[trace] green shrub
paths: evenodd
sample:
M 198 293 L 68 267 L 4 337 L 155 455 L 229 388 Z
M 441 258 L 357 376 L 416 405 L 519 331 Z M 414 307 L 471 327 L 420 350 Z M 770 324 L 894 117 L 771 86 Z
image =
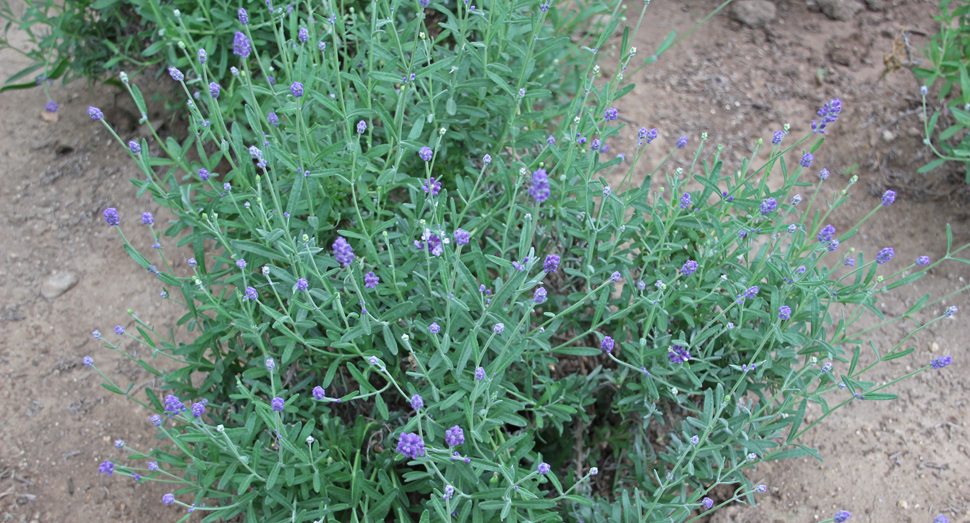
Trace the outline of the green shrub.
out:
M 182 295 L 191 343 L 175 343 L 132 314 L 136 332 L 117 330 L 176 363 L 171 373 L 135 360 L 164 379 L 163 391 L 124 389 L 103 374 L 107 388 L 152 408 L 162 442 L 158 448 L 132 449 L 123 461 L 102 463 L 101 470 L 174 483 L 163 502 L 206 513 L 204 522 L 239 517 L 245 521 L 686 521 L 714 507 L 709 491 L 718 484 L 738 485 L 733 500 L 752 502 L 760 491 L 742 472 L 762 461 L 819 454 L 799 443 L 808 402 L 821 404 L 825 417 L 850 402 L 894 398 L 863 375 L 876 364 L 911 354 L 905 343 L 876 350 L 876 363 L 859 368 L 864 334 L 851 327 L 866 310 L 879 315 L 873 295 L 911 282 L 963 250 L 948 247 L 945 259 L 898 264 L 898 273 L 878 274 L 894 255 L 888 247 L 869 261 L 845 246 L 859 228 L 838 234 L 826 224 L 827 213 L 847 201 L 854 178 L 821 215 L 813 209 L 827 171 L 810 167 L 823 138 L 811 133 L 787 146 L 779 130 L 766 163 L 727 167 L 701 134 L 690 169 L 668 172 L 666 190 L 651 194 L 649 179 L 633 183 L 637 162 L 658 132 L 641 128 L 636 146 L 619 144 L 616 99 L 629 91 L 622 76 L 636 54 L 624 30 L 619 63 L 605 81 L 596 60 L 611 26 L 590 50 L 574 51 L 555 29 L 560 7 L 515 1 L 431 7 L 438 34 L 412 5 L 375 3 L 368 17 L 336 29 L 325 52 L 310 41 L 294 48 L 286 30 L 275 32 L 280 55 L 276 87 L 254 80 L 262 55 L 240 62 L 240 75 L 210 94 L 208 64 L 197 65 L 195 48 L 181 50 L 194 68 L 179 84 L 201 95 L 190 104 L 192 132 L 187 142 L 166 141 L 163 158 L 150 158 L 146 142 L 125 145 L 147 177 L 133 183 L 176 216 L 159 238 L 152 215 L 141 215 L 160 247 L 148 255 L 124 246 L 137 262 L 158 276 L 164 295 Z M 559 64 L 582 62 L 575 99 L 560 101 L 564 81 L 555 68 L 536 70 L 537 56 L 561 56 Z M 192 246 L 191 274 L 172 270 L 161 242 Z M 110 226 L 137 220 L 111 209 L 104 212 Z M 826 126 L 835 122 L 840 106 L 835 99 L 824 108 Z M 904 315 L 907 319 L 931 305 L 926 297 Z M 620 3 L 613 4 L 610 26 L 620 23 Z M 660 442 L 650 432 L 671 419 Z M 888 191 L 869 216 L 896 198 Z M 623 182 L 610 188 L 605 177 L 622 173 Z M 776 191 L 765 183 L 771 174 L 783 180 Z M 247 118 L 226 120 L 235 104 Z M 140 92 L 124 78 L 137 104 L 143 107 Z M 301 25 L 281 13 L 280 27 Z M 684 154 L 686 136 L 670 154 Z M 606 141 L 625 152 L 608 155 Z
M 967 69 L 967 62 L 970 55 L 970 3 L 950 0 L 941 0 L 939 4 L 941 15 L 933 18 L 940 22 L 940 31 L 931 37 L 922 53 L 930 62 L 930 68 L 914 68 L 913 71 L 917 79 L 922 81 L 921 93 L 923 101 L 924 142 L 938 158 L 919 168 L 918 172 L 923 173 L 931 171 L 947 161 L 956 161 L 964 163 L 966 170 L 966 182 L 970 184 L 970 135 L 966 131 L 970 126 L 970 76 Z M 942 112 L 936 109 L 930 117 L 927 113 L 926 102 L 928 91 L 938 80 L 942 83 L 937 93 L 939 102 L 946 102 L 945 119 L 954 122 L 946 128 L 937 132 L 937 124 Z M 957 4 L 951 11 L 951 4 Z

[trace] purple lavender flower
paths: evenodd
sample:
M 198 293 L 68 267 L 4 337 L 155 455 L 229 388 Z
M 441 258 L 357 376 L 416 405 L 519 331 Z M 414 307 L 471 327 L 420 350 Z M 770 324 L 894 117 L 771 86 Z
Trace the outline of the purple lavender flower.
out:
M 376 288 L 380 280 L 380 278 L 372 271 L 364 275 L 365 288 L 372 289 Z
M 162 500 L 163 504 L 167 505 L 171 505 L 175 502 L 175 498 L 173 494 L 169 493 L 163 495 Z
M 946 317 L 952 317 L 957 311 L 958 310 L 956 306 L 950 306 L 945 310 L 944 315 Z
M 543 265 L 543 269 L 548 273 L 552 273 L 556 271 L 561 261 L 560 257 L 557 255 L 551 254 L 546 256 Z
M 760 211 L 763 215 L 767 215 L 775 211 L 777 207 L 777 201 L 773 198 L 769 197 L 762 202 L 760 206 Z
M 199 178 L 203 181 L 208 181 L 209 177 L 210 177 L 210 173 L 207 169 L 203 168 L 200 168 L 198 172 Z
M 533 300 L 536 305 L 541 304 L 545 302 L 547 298 L 547 292 L 544 288 L 540 287 L 535 290 Z
M 496 323 L 493 327 L 493 332 L 496 334 L 500 334 L 503 332 L 505 327 L 503 323 Z
M 362 134 L 366 131 L 367 127 L 367 123 L 363 120 L 360 120 L 357 125 L 356 128 L 358 134 Z
M 917 258 L 916 265 L 921 266 L 925 266 L 929 264 L 931 259 L 927 256 L 921 256 Z
M 676 148 L 680 149 L 684 148 L 687 144 L 689 139 L 685 136 L 681 137 L 680 137 L 676 143 Z
M 433 322 L 429 327 L 429 331 L 433 334 L 438 334 L 440 331 L 440 326 L 435 322 Z
M 820 121 L 817 124 L 814 119 L 811 124 L 813 133 L 818 134 L 818 133 L 825 134 L 827 125 L 836 121 L 841 111 L 841 103 L 839 99 L 835 98 L 826 103 L 818 111 L 816 115 L 820 117 Z
M 324 388 L 320 386 L 315 386 L 312 390 L 312 397 L 317 400 L 322 400 L 326 398 L 326 396 Z
M 122 326 L 119 325 L 114 328 L 114 332 L 118 335 L 123 335 L 125 331 L 125 330 L 123 326 Z
M 272 410 L 278 412 L 282 412 L 284 408 L 285 404 L 285 400 L 280 397 L 275 397 L 271 402 L 271 406 Z
M 192 407 L 192 415 L 196 418 L 200 418 L 204 415 L 205 411 L 205 404 L 201 402 L 196 402 Z
M 239 20 L 242 25 L 247 25 L 249 21 L 249 19 L 248 14 L 244 8 L 239 8 L 237 12 L 238 18 Z
M 306 291 L 308 288 L 308 280 L 304 278 L 301 278 L 297 280 L 297 284 L 296 286 L 298 291 Z
M 148 470 L 151 471 L 157 471 L 158 469 L 158 463 L 156 462 L 149 462 L 148 465 Z
M 269 76 L 269 75 L 266 77 L 268 82 L 271 86 L 275 86 L 276 84 L 275 79 L 273 76 Z
M 447 485 L 444 490 L 443 497 L 444 499 L 449 500 L 453 498 L 455 491 L 454 487 L 451 485 Z
M 144 224 L 151 225 L 154 223 L 154 219 L 152 213 L 150 212 L 144 212 L 142 216 L 142 223 Z
M 246 261 L 244 259 L 240 259 L 236 261 L 237 268 L 244 269 L 247 265 Z
M 416 394 L 411 397 L 410 403 L 412 407 L 416 411 L 424 407 L 423 398 L 419 395 Z M 437 324 L 432 324 L 435 326 Z
M 646 287 L 646 283 L 643 281 L 641 280 L 637 282 L 637 286 L 639 290 L 643 291 Z
M 422 190 L 426 193 L 430 193 L 431 196 L 436 196 L 439 194 L 441 187 L 440 181 L 436 181 L 434 177 L 430 177 L 430 180 L 425 180 L 422 185 Z
M 613 282 L 618 282 L 621 280 L 622 276 L 620 272 L 616 271 L 611 275 L 610 280 Z
M 681 275 L 685 277 L 690 275 L 696 271 L 698 266 L 697 262 L 693 260 L 689 260 L 685 263 L 684 263 L 681 269 Z
M 646 136 L 646 143 L 649 145 L 653 140 L 657 138 L 658 134 L 658 129 L 654 128 L 649 131 L 648 132 Z
M 668 356 L 671 362 L 675 364 L 682 364 L 690 359 L 690 355 L 687 348 L 679 345 L 673 345 L 669 351 Z
M 821 243 L 825 243 L 831 240 L 833 235 L 837 232 L 834 226 L 830 224 L 828 224 L 819 231 L 818 236 L 818 241 Z
M 299 82 L 294 82 L 291 86 L 290 90 L 292 94 L 295 98 L 299 98 L 303 96 L 304 89 L 303 88 L 303 84 Z
M 847 511 L 842 510 L 836 513 L 833 519 L 834 523 L 843 523 L 848 520 L 852 515 Z
M 177 396 L 171 395 L 167 395 L 165 398 L 165 411 L 170 417 L 174 417 L 182 412 L 186 409 L 184 405 Z
M 933 523 L 949 523 L 948 519 L 943 513 L 939 514 L 934 518 Z M 925 93 L 926 87 L 922 85 L 921 89 L 923 92 L 924 97 Z
M 791 201 L 791 205 L 793 206 L 797 206 L 802 200 L 802 196 L 799 194 L 797 194 L 792 197 Z
M 425 445 L 423 440 L 417 433 L 402 433 L 399 437 L 399 442 L 396 450 L 402 454 L 411 458 L 414 459 L 425 456 Z
M 824 181 L 825 180 L 829 177 L 829 171 L 824 168 L 820 171 L 819 176 L 820 180 Z
M 170 76 L 174 81 L 181 82 L 184 78 L 184 74 L 178 69 L 174 67 L 170 67 L 168 70 Z
M 470 234 L 466 231 L 459 228 L 454 232 L 454 237 L 456 245 L 460 246 L 468 244 L 470 240 Z
M 89 356 L 85 356 L 82 361 L 85 366 L 89 367 L 93 365 L 93 358 Z
M 214 82 L 210 82 L 209 87 L 209 91 L 212 98 L 215 99 L 220 95 L 221 89 L 218 83 Z
M 279 119 L 276 113 L 274 112 L 270 112 L 267 117 L 268 122 L 272 125 L 276 127 L 280 126 L 279 125 Z
M 840 243 L 838 239 L 831 239 L 826 246 L 826 247 L 829 252 L 833 252 L 838 249 Z
M 702 504 L 705 509 L 705 510 L 709 510 L 713 507 L 714 503 L 712 499 L 708 497 L 704 497 L 702 501 Z
M 332 245 L 334 256 L 337 262 L 342 264 L 344 267 L 348 267 L 354 258 L 353 250 L 350 244 L 342 237 L 338 236 L 336 240 Z
M 457 424 L 450 429 L 446 430 L 445 441 L 449 447 L 453 447 L 462 444 L 465 440 L 463 432 L 461 428 Z
M 162 422 L 161 418 L 160 416 L 156 414 L 157 415 L 152 415 L 150 418 L 150 422 L 155 426 L 161 426 Z
M 307 42 L 309 37 L 309 33 L 307 29 L 303 27 L 300 27 L 298 31 L 298 39 L 301 43 L 305 43 Z
M 276 364 L 274 359 L 272 358 L 267 358 L 265 361 L 265 365 L 268 370 L 271 371 L 275 368 Z
M 243 32 L 237 31 L 235 34 L 233 42 L 233 54 L 244 59 L 250 55 L 251 51 L 251 45 L 249 40 Z
M 103 215 L 108 225 L 112 226 L 116 226 L 120 223 L 120 219 L 117 210 L 114 208 L 110 207 L 103 210 Z
M 103 120 L 103 113 L 97 108 L 89 105 L 87 112 L 90 117 L 94 120 Z
M 604 117 L 606 121 L 612 121 L 618 119 L 618 109 L 611 107 L 604 112 Z
M 50 113 L 56 113 L 59 107 L 59 104 L 58 104 L 52 100 L 50 100 L 46 103 L 45 108 L 45 110 Z
M 247 286 L 244 295 L 243 300 L 254 301 L 258 299 L 258 293 L 256 289 L 250 286 Z
M 549 146 L 554 145 L 556 142 L 556 138 L 555 140 L 554 136 L 550 135 L 547 139 L 546 141 Z
M 100 464 L 99 469 L 99 473 L 105 474 L 109 476 L 113 474 L 114 468 L 114 463 L 109 460 Z
M 786 306 L 780 306 L 778 313 L 778 318 L 782 320 L 786 320 L 790 319 L 791 315 L 791 311 L 790 307 Z
M 772 144 L 775 145 L 779 145 L 782 141 L 783 138 L 785 134 L 783 131 L 776 131 L 773 136 L 772 140 Z
M 600 350 L 608 354 L 611 353 L 615 345 L 615 340 L 609 336 L 605 336 L 601 343 Z
M 538 474 L 544 475 L 548 474 L 551 470 L 551 466 L 548 464 L 544 462 L 543 462 L 538 465 L 537 470 Z
M 879 251 L 876 256 L 876 263 L 881 265 L 886 263 L 892 259 L 894 255 L 894 250 L 890 246 Z
M 691 202 L 691 197 L 690 193 L 684 193 L 680 199 L 680 207 L 685 210 L 690 206 Z
M 529 189 L 529 194 L 533 197 L 536 204 L 542 204 L 551 194 L 550 185 L 548 181 L 548 176 L 546 170 L 541 168 L 532 173 L 532 183 Z
M 882 197 L 881 202 L 883 206 L 888 206 L 892 204 L 895 200 L 896 194 L 893 190 L 887 190 Z
M 477 381 L 481 381 L 485 379 L 485 371 L 483 367 L 477 367 L 475 371 L 475 378 Z
M 857 261 L 853 258 L 846 258 L 843 265 L 847 266 L 854 267 Z
M 423 161 L 428 162 L 433 158 L 433 152 L 431 148 L 426 146 L 424 146 L 419 149 L 418 155 Z
M 489 154 L 485 154 L 482 160 L 484 165 L 488 165 L 491 163 L 492 159 L 490 155 Z
M 766 492 L 767 487 L 765 486 L 767 485 L 759 485 L 755 487 L 754 492 L 758 493 L 762 493 Z
M 759 291 L 759 290 L 758 286 L 753 286 L 745 290 L 744 295 L 747 299 L 752 299 L 756 297 Z
M 809 168 L 813 160 L 813 155 L 809 153 L 805 153 L 802 158 L 800 162 L 800 165 L 804 168 Z
M 203 48 L 198 50 L 198 60 L 200 64 L 205 64 L 207 61 L 207 54 L 206 50 Z

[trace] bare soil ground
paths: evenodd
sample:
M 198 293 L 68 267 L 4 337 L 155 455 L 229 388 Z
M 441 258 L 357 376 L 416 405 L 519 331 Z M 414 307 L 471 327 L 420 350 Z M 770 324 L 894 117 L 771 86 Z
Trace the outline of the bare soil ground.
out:
M 3 93 L 0 102 L 6 132 L 0 134 L 0 377 L 0 522 L 176 521 L 185 514 L 158 502 L 166 487 L 96 473 L 100 461 L 122 457 L 111 443 L 120 437 L 133 446 L 149 449 L 155 434 L 143 409 L 100 388 L 98 376 L 80 363 L 87 354 L 120 382 L 150 383 L 151 376 L 104 349 L 90 335 L 95 328 L 109 336 L 114 326 L 131 324 L 128 308 L 162 330 L 174 326 L 181 309 L 160 297 L 157 280 L 127 257 L 115 232 L 105 225 L 99 212 L 110 205 L 129 218 L 157 208 L 146 199 L 137 200 L 129 178 L 140 175 L 107 133 L 84 113 L 88 105 L 100 106 L 125 139 L 141 134 L 126 96 L 104 85 L 93 89 L 78 82 L 51 88 L 55 100 L 62 104 L 57 121 L 43 120 L 44 95 L 40 89 Z M 956 173 L 943 170 L 920 176 L 914 171 L 930 158 L 920 135 L 918 84 L 907 70 L 884 75 L 884 58 L 903 42 L 901 27 L 912 45 L 922 45 L 935 30 L 935 3 L 912 0 L 779 0 L 764 27 L 746 27 L 722 12 L 653 65 L 626 75 L 638 87 L 617 105 L 629 128 L 609 144 L 614 152 L 631 152 L 639 126 L 661 129 L 641 177 L 685 134 L 692 143 L 654 178 L 656 184 L 686 161 L 701 132 L 709 132 L 708 143 L 725 145 L 726 168 L 734 168 L 760 137 L 767 140 L 788 121 L 795 137 L 805 132 L 823 101 L 840 96 L 845 109 L 818 154 L 810 172 L 826 167 L 834 173 L 821 190 L 827 197 L 844 188 L 851 173 L 859 175 L 850 204 L 832 214 L 831 223 L 844 232 L 876 205 L 887 187 L 900 192 L 896 204 L 882 210 L 845 246 L 864 251 L 869 259 L 882 247 L 893 246 L 897 257 L 885 267 L 895 272 L 922 254 L 937 260 L 946 253 L 945 223 L 952 224 L 955 245 L 970 242 L 968 191 Z M 808 522 L 829 519 L 838 510 L 849 510 L 857 522 L 929 522 L 942 511 L 954 522 L 967 521 L 970 499 L 970 443 L 967 410 L 970 295 L 964 291 L 918 315 L 922 323 L 955 304 L 962 312 L 906 343 L 918 349 L 914 354 L 877 369 L 870 380 L 882 383 L 945 354 L 955 362 L 943 371 L 925 373 L 894 388 L 901 398 L 892 402 L 855 402 L 823 421 L 805 441 L 821 450 L 825 463 L 801 460 L 759 465 L 750 478 L 768 486 L 757 507 L 733 506 L 716 514 L 713 523 Z M 684 31 L 717 6 L 715 0 L 654 1 L 634 46 L 649 54 L 670 30 Z M 968 284 L 969 268 L 950 262 L 912 285 L 880 295 L 880 307 L 890 317 L 903 313 L 926 292 L 936 299 Z M 909 323 L 875 330 L 871 339 L 884 352 L 913 329 Z M 78 282 L 58 297 L 47 299 L 40 294 L 45 280 L 70 272 Z M 0 77 L 5 78 L 26 64 L 17 54 L 0 52 Z M 819 3 L 840 8 L 848 18 L 835 21 L 820 11 Z M 132 243 L 144 252 L 152 242 L 144 231 L 130 234 Z M 905 44 L 895 56 L 904 63 L 920 54 L 906 56 Z M 630 1 L 628 17 L 638 16 L 639 2 Z M 878 324 L 871 316 L 859 322 L 860 329 Z

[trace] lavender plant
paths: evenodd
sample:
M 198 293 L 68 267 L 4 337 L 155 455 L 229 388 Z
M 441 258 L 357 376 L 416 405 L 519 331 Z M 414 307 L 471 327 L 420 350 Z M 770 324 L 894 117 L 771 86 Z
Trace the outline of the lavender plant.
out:
M 123 143 L 146 177 L 133 183 L 175 217 L 163 231 L 150 213 L 107 208 L 103 218 L 125 238 L 125 249 L 158 279 L 165 299 L 182 299 L 190 342 L 177 343 L 131 313 L 131 326 L 101 340 L 164 380 L 161 389 L 126 387 L 102 372 L 106 387 L 156 412 L 150 419 L 163 443 L 152 449 L 117 443 L 127 456 L 103 462 L 99 470 L 173 485 L 160 502 L 215 520 L 269 521 L 691 521 L 729 502 L 753 502 L 766 488 L 744 474 L 766 460 L 819 455 L 798 441 L 803 432 L 851 401 L 889 400 L 894 382 L 950 363 L 943 357 L 882 386 L 864 379 L 873 365 L 911 355 L 911 335 L 957 311 L 921 323 L 928 296 L 901 317 L 917 323 L 895 347 L 875 347 L 875 363 L 859 367 L 865 331 L 852 326 L 867 311 L 877 314 L 875 295 L 911 282 L 966 249 L 948 246 L 945 258 L 900 263 L 888 245 L 869 262 L 847 246 L 865 220 L 839 236 L 826 217 L 849 199 L 854 179 L 830 201 L 821 201 L 827 170 L 814 174 L 813 156 L 839 117 L 839 101 L 827 103 L 812 133 L 784 145 L 788 127 L 726 174 L 719 145 L 710 153 L 706 133 L 694 138 L 691 168 L 670 170 L 666 162 L 692 142 L 684 136 L 657 169 L 642 179 L 637 165 L 660 131 L 642 128 L 635 144 L 620 142 L 618 98 L 632 89 L 623 79 L 636 54 L 624 30 L 618 60 L 605 80 L 597 53 L 621 21 L 621 3 L 613 2 L 609 26 L 591 47 L 568 60 L 584 60 L 578 94 L 558 107 L 536 82 L 556 82 L 557 70 L 535 71 L 535 57 L 560 51 L 562 39 L 544 24 L 561 8 L 544 2 L 430 4 L 442 32 L 434 36 L 426 11 L 402 3 L 374 2 L 369 20 L 326 13 L 328 46 L 312 45 L 316 29 L 284 12 L 273 18 L 280 54 L 275 86 L 257 82 L 253 67 L 267 67 L 242 20 L 233 44 L 240 74 L 226 86 L 209 79 L 209 56 L 185 45 L 194 70 L 170 72 L 190 98 L 192 133 L 185 142 Z M 119 349 L 128 337 L 171 362 L 160 369 Z M 189 271 L 172 269 L 170 245 L 192 246 Z M 133 225 L 159 247 L 141 254 L 126 241 Z M 822 405 L 822 418 L 803 425 L 808 402 Z M 245 100 L 243 121 L 225 117 L 236 99 Z M 714 486 L 735 485 L 735 495 L 714 501 Z M 665 174 L 665 189 L 651 192 L 651 179 Z M 124 79 L 137 104 L 144 105 L 138 87 Z M 889 191 L 867 218 L 896 199 Z M 778 191 L 766 184 L 771 175 L 783 178 Z

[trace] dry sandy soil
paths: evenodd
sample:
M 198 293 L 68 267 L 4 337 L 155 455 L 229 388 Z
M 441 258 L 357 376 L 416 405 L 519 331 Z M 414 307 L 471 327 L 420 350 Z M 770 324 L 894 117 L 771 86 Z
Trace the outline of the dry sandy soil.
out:
M 138 200 L 128 179 L 139 174 L 107 133 L 84 114 L 88 105 L 100 106 L 125 139 L 141 135 L 126 96 L 108 87 L 77 84 L 52 86 L 53 99 L 62 104 L 57 122 L 42 119 L 45 97 L 40 89 L 0 94 L 0 111 L 7 130 L 0 135 L 0 348 L 0 521 L 177 521 L 184 513 L 159 502 L 165 486 L 136 484 L 129 478 L 96 474 L 99 462 L 121 456 L 111 443 L 118 437 L 137 447 L 148 448 L 154 435 L 144 410 L 100 388 L 98 376 L 80 363 L 83 356 L 91 355 L 105 372 L 122 383 L 150 383 L 150 375 L 100 346 L 90 333 L 132 323 L 126 308 L 163 330 L 175 325 L 180 309 L 161 298 L 157 281 L 127 257 L 115 232 L 104 225 L 100 211 L 113 205 L 126 217 L 158 209 L 147 199 Z M 833 173 L 822 194 L 842 189 L 853 172 L 860 177 L 849 204 L 832 214 L 831 222 L 844 232 L 874 207 L 887 187 L 900 192 L 896 204 L 882 210 L 848 243 L 871 258 L 881 247 L 892 246 L 897 256 L 888 266 L 899 270 L 923 253 L 936 260 L 945 254 L 945 224 L 952 224 L 956 245 L 970 242 L 968 191 L 952 172 L 914 173 L 929 157 L 920 137 L 918 85 L 907 69 L 883 76 L 885 58 L 903 27 L 912 45 L 923 45 L 934 29 L 935 4 L 913 0 L 820 1 L 848 13 L 845 20 L 833 20 L 812 0 L 780 0 L 762 27 L 744 26 L 724 11 L 651 66 L 626 76 L 638 87 L 617 105 L 629 131 L 609 144 L 616 153 L 632 150 L 638 127 L 659 128 L 662 136 L 650 148 L 666 152 L 682 134 L 696 144 L 701 132 L 709 132 L 709 143 L 725 145 L 726 167 L 734 167 L 760 137 L 766 140 L 787 121 L 796 137 L 804 133 L 820 104 L 839 96 L 845 109 L 816 158 L 812 173 L 825 166 Z M 877 368 L 870 379 L 879 383 L 927 364 L 931 358 L 950 354 L 955 362 L 944 370 L 925 373 L 894 387 L 901 399 L 891 402 L 856 402 L 826 419 L 808 435 L 806 443 L 819 448 L 826 461 L 797 460 L 758 466 L 749 477 L 768 486 L 757 507 L 733 506 L 714 515 L 711 522 L 810 522 L 830 519 L 838 509 L 851 511 L 855 522 L 929 522 L 941 512 L 953 522 L 967 522 L 970 499 L 970 444 L 967 409 L 970 294 L 962 292 L 918 315 L 922 323 L 955 304 L 962 312 L 914 337 L 915 354 Z M 682 32 L 717 6 L 713 0 L 654 1 L 635 44 L 643 54 L 655 48 L 671 29 Z M 914 284 L 880 296 L 880 306 L 888 316 L 900 315 L 925 292 L 939 298 L 968 284 L 969 267 L 950 262 Z M 885 351 L 913 329 L 909 322 L 873 331 L 872 342 Z M 55 299 L 42 296 L 44 282 L 70 272 L 78 282 Z M 0 77 L 5 78 L 26 64 L 19 56 L 5 50 L 0 53 Z M 131 242 L 143 252 L 150 249 L 148 230 L 131 230 Z M 860 329 L 876 325 L 874 317 L 862 319 Z M 641 3 L 630 0 L 630 18 Z M 133 343 L 125 350 L 143 350 Z

